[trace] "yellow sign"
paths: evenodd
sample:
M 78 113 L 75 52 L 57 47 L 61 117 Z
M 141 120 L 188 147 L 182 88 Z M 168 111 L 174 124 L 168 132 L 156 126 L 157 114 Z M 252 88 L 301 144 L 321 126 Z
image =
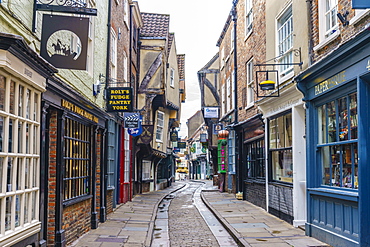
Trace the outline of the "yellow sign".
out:
M 95 116 L 91 114 L 77 106 L 70 102 L 63 99 L 62 100 L 62 107 L 63 107 L 69 110 L 94 122 L 98 123 L 99 119 Z

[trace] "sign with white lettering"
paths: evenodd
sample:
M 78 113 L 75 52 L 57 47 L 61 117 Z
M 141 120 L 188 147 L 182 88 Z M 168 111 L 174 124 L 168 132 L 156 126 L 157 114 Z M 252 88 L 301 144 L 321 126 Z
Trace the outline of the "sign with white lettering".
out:
M 218 108 L 216 107 L 205 107 L 204 110 L 204 118 L 218 118 Z
M 138 128 L 139 126 L 140 114 L 138 113 L 125 113 L 124 116 L 124 122 L 125 128 Z
M 128 87 L 111 87 L 107 89 L 107 98 L 106 100 L 107 112 L 132 112 L 133 110 L 133 101 L 132 88 Z

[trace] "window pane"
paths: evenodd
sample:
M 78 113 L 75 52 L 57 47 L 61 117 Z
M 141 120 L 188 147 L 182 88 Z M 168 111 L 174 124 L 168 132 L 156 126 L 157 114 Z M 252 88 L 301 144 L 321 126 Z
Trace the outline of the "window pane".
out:
M 3 148 L 4 134 L 4 119 L 5 121 L 4 117 L 0 116 L 0 152 L 3 152 Z
M 3 193 L 3 186 L 4 170 L 4 158 L 2 157 L 0 157 L 0 193 Z M 0 211 L 1 213 L 1 209 Z
M 318 114 L 319 126 L 318 124 L 319 129 L 318 133 L 319 137 L 318 140 L 319 144 L 326 143 L 327 141 L 327 126 L 326 109 L 326 105 L 323 105 L 318 108 Z
M 5 91 L 6 87 L 5 89 L 6 84 L 5 77 L 0 75 L 0 110 L 4 111 L 5 107 Z
M 14 159 L 9 157 L 8 156 L 8 160 L 7 175 L 7 192 L 9 192 L 13 191 L 13 186 L 12 188 L 13 181 L 14 171 L 15 173 L 14 168 L 14 163 L 13 165 Z
M 341 141 L 346 140 L 348 140 L 348 122 L 349 124 L 348 117 L 347 99 L 348 98 L 344 97 L 338 100 L 339 125 L 339 137 Z
M 17 195 L 16 195 L 15 199 L 16 197 L 15 213 L 15 227 L 21 226 L 20 225 L 20 217 L 21 211 L 20 213 L 21 209 L 20 206 L 21 204 L 20 197 L 21 196 Z
M 277 126 L 276 128 L 277 121 L 276 119 L 272 119 L 272 121 L 271 119 L 269 123 L 270 125 L 270 133 L 269 135 L 270 139 L 269 137 L 270 145 L 270 149 L 275 149 L 277 147 L 276 138 L 276 134 Z
M 11 81 L 10 90 L 10 112 L 11 114 L 15 114 L 15 103 L 16 105 L 15 98 L 15 82 L 13 81 Z
M 330 154 L 330 147 L 328 146 L 321 148 L 321 161 L 323 168 L 323 179 L 322 183 L 325 185 L 331 185 L 331 178 L 332 180 L 331 171 L 331 164 L 334 162 L 331 155 Z
M 329 135 L 328 138 L 328 142 L 335 142 L 337 141 L 336 128 L 337 128 L 336 123 L 336 113 L 335 102 L 333 101 L 325 105 L 327 106 L 328 124 L 328 131 Z
M 28 223 L 28 218 L 29 202 L 29 193 L 25 193 L 24 198 L 25 202 L 24 203 L 24 223 Z
M 8 144 L 8 152 L 11 152 L 9 153 L 13 152 L 13 122 L 15 122 L 11 119 L 9 119 L 9 129 L 8 133 L 9 137 Z
M 21 85 L 19 85 L 19 91 L 18 106 L 19 107 L 18 110 L 18 115 L 22 117 L 24 117 L 23 110 L 24 109 L 23 102 L 24 87 Z
M 357 95 L 356 93 L 349 95 L 350 101 L 350 121 L 351 135 L 351 139 L 357 139 L 358 128 L 357 127 L 358 123 L 357 106 Z
M 11 215 L 12 209 L 11 211 L 12 206 L 11 208 L 12 201 L 12 197 L 7 197 L 6 200 L 5 217 L 5 231 L 10 230 L 11 228 Z
M 273 180 L 292 183 L 293 181 L 293 171 L 292 154 L 292 150 L 291 149 L 287 150 L 271 151 L 272 157 L 272 176 Z
M 277 148 L 284 148 L 285 146 L 285 134 L 284 127 L 285 129 L 284 118 L 282 117 L 280 117 L 276 119 L 277 129 Z
M 285 132 L 284 134 L 285 138 L 285 143 L 284 147 L 291 147 L 292 145 L 292 115 L 291 113 L 284 116 L 285 122 Z

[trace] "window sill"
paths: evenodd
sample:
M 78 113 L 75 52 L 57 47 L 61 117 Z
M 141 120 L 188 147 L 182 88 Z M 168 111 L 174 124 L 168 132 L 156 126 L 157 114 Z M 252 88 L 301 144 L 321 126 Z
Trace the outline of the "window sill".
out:
M 245 35 L 244 42 L 246 42 L 251 35 L 253 30 L 252 28 L 251 31 L 250 31 Z
M 339 37 L 340 33 L 340 32 L 339 28 L 336 32 L 313 48 L 314 51 L 317 51 L 323 48 L 327 45 L 332 42 L 338 37 Z
M 369 15 L 370 15 L 370 9 L 366 9 L 364 12 L 359 15 L 354 16 L 351 20 L 350 19 L 349 25 L 355 25 L 359 22 L 364 18 Z
M 341 189 L 326 188 L 322 187 L 323 188 L 309 188 L 307 189 L 310 194 L 313 195 L 328 197 L 336 198 L 345 200 L 349 201 L 353 201 L 358 202 L 358 192 L 345 190 Z
M 85 195 L 87 196 L 83 196 L 73 199 L 71 199 L 65 202 L 63 202 L 63 207 L 67 207 L 78 203 L 92 198 L 94 196 L 90 195 Z

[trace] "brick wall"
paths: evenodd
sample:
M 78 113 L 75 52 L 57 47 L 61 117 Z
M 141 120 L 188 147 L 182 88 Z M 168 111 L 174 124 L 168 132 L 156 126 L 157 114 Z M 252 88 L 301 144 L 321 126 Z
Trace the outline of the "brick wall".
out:
M 264 182 L 260 183 L 256 183 L 252 181 L 248 182 L 246 182 L 244 186 L 245 186 L 245 190 L 244 199 L 252 203 L 253 204 L 263 208 L 266 209 L 266 193 L 265 184 Z
M 274 215 L 292 224 L 293 220 L 293 192 L 292 188 L 288 187 L 270 184 L 268 187 L 269 195 L 269 212 Z
M 71 243 L 80 237 L 85 233 L 89 231 L 91 227 L 91 199 L 83 201 L 64 208 L 63 213 L 63 228 L 65 231 L 65 236 L 67 245 Z
M 107 201 L 106 214 L 112 213 L 113 211 L 113 193 L 116 191 L 112 190 L 108 190 L 107 193 Z
M 50 110 L 49 141 L 49 161 L 48 184 L 48 212 L 47 227 L 48 231 L 47 235 L 47 246 L 54 246 L 55 240 L 55 219 L 56 193 L 56 176 L 57 168 L 56 170 L 57 146 L 57 111 L 53 110 Z M 71 243 L 91 229 L 91 211 L 92 198 L 85 200 L 63 208 L 62 227 L 65 231 L 65 236 L 67 244 Z M 92 147 L 96 153 L 96 158 L 97 162 L 96 167 L 96 178 L 92 178 L 96 183 L 96 208 L 97 216 L 100 217 L 100 171 L 101 139 L 101 135 L 98 131 L 96 142 L 92 143 Z M 112 198 L 107 201 L 112 203 Z
M 314 62 L 319 60 L 338 47 L 353 37 L 359 32 L 364 29 L 364 27 L 368 24 L 370 19 L 369 15 L 362 19 L 358 22 L 352 25 L 343 26 L 341 22 L 338 20 L 339 24 L 339 28 L 340 34 L 337 38 L 320 49 L 316 50 L 313 55 L 313 60 Z M 318 0 L 314 0 L 316 1 L 312 1 L 311 12 L 312 37 L 313 47 L 317 46 L 320 43 L 319 34 L 320 29 L 319 24 L 319 11 Z M 352 2 L 347 0 L 338 0 L 338 13 L 345 13 L 347 10 L 349 13 L 346 20 L 350 20 L 354 18 L 355 14 L 355 10 L 351 8 Z

